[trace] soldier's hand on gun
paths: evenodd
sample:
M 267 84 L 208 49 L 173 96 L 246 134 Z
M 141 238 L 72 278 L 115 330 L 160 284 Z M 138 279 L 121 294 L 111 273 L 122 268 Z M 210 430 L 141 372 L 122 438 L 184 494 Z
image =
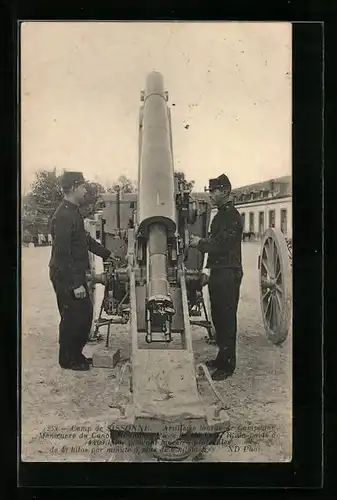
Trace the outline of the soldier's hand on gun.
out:
M 121 259 L 117 255 L 112 252 L 111 253 L 107 260 L 108 261 L 116 263 L 120 262 Z
M 190 236 L 189 245 L 192 247 L 196 247 L 198 244 L 201 238 L 195 235 L 191 234 Z
M 200 281 L 201 287 L 202 288 L 208 284 L 209 280 L 209 275 L 203 272 L 201 275 Z
M 84 286 L 82 285 L 75 289 L 74 290 L 74 294 L 75 298 L 82 299 L 86 297 L 86 290 Z

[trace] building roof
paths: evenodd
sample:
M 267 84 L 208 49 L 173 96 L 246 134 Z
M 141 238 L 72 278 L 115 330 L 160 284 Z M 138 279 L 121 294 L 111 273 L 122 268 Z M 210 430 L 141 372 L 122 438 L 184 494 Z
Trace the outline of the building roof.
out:
M 236 195 L 246 193 L 255 192 L 264 190 L 269 191 L 279 190 L 280 186 L 284 189 L 281 189 L 283 195 L 292 195 L 292 175 L 287 175 L 289 176 L 284 176 L 267 180 L 260 182 L 252 184 L 241 186 L 233 189 L 231 194 Z

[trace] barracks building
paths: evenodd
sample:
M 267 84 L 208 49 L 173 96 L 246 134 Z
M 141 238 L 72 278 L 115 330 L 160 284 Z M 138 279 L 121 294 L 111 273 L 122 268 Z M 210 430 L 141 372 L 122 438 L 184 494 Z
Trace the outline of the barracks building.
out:
M 233 202 L 242 215 L 244 227 L 244 238 L 255 239 L 260 239 L 268 227 L 274 227 L 280 229 L 287 238 L 292 238 L 292 179 L 290 175 L 281 177 L 254 184 L 232 189 Z

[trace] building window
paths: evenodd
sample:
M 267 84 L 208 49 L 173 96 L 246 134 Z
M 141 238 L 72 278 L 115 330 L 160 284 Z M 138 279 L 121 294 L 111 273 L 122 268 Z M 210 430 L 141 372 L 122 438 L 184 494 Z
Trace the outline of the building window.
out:
M 269 213 L 269 227 L 273 227 L 274 229 L 275 225 L 275 210 L 270 210 Z
M 287 232 L 287 209 L 281 209 L 281 230 L 286 236 Z
M 259 212 L 259 232 L 261 236 L 264 232 L 265 231 L 264 226 L 264 212 Z
M 249 215 L 249 232 L 254 232 L 254 212 L 250 212 Z
M 241 212 L 242 221 L 243 229 L 245 229 L 245 212 L 243 212 L 242 214 Z

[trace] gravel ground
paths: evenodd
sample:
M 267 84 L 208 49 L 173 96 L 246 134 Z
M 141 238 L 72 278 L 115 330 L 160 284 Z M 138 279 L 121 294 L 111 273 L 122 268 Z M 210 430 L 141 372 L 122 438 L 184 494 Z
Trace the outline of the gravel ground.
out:
M 155 460 L 140 450 L 112 448 L 106 430 L 109 423 L 109 405 L 112 401 L 116 380 L 116 371 L 102 368 L 93 368 L 88 372 L 75 372 L 60 369 L 57 362 L 58 345 L 57 340 L 59 320 L 55 297 L 48 276 L 48 263 L 51 247 L 22 248 L 22 352 L 21 386 L 22 425 L 21 439 L 22 461 L 150 461 Z M 200 461 L 236 461 L 255 462 L 290 461 L 292 452 L 292 423 L 291 330 L 286 341 L 281 347 L 273 345 L 266 337 L 262 322 L 259 302 L 257 260 L 259 243 L 243 243 L 244 278 L 242 283 L 238 317 L 237 369 L 232 377 L 215 385 L 227 403 L 231 427 L 230 431 L 224 434 L 221 444 L 207 449 Z M 193 326 L 193 342 L 196 361 L 204 361 L 216 353 L 216 348 L 204 343 L 205 330 Z M 129 357 L 128 327 L 118 326 L 113 329 L 113 341 L 121 350 L 123 359 Z M 92 344 L 85 347 L 86 355 L 91 355 L 96 347 Z M 211 405 L 214 400 L 210 392 L 204 396 Z M 122 396 L 128 387 L 121 385 Z

